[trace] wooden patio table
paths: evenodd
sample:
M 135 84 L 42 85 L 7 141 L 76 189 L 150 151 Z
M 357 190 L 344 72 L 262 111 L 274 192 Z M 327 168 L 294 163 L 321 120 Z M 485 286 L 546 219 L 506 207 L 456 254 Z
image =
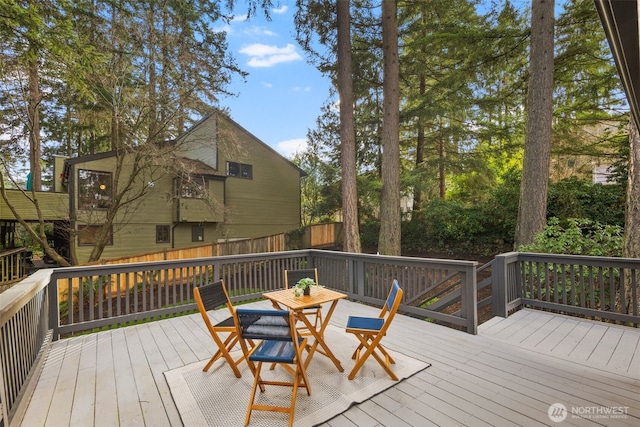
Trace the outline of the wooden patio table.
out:
M 340 372 L 344 371 L 340 361 L 334 356 L 324 338 L 324 332 L 335 309 L 339 300 L 347 297 L 347 295 L 333 290 L 321 287 L 313 287 L 310 295 L 295 296 L 293 289 L 286 289 L 265 293 L 262 295 L 271 301 L 274 308 L 282 310 L 285 307 L 295 312 L 296 317 L 303 322 L 315 339 L 313 343 L 309 348 L 309 354 L 305 362 L 305 368 L 307 368 L 313 355 L 316 351 L 318 346 L 322 348 L 318 352 L 328 357 L 334 364 Z M 317 329 L 311 321 L 303 311 L 306 308 L 331 302 L 331 306 Z

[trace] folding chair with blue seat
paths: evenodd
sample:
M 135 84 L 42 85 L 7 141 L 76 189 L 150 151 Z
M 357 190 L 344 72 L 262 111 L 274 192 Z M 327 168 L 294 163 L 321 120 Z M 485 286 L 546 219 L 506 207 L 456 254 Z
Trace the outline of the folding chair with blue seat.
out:
M 235 317 L 235 312 L 230 300 L 223 279 L 216 282 L 194 288 L 194 297 L 199 311 L 207 328 L 218 348 L 218 350 L 202 370 L 206 372 L 213 364 L 217 360 L 222 357 L 226 360 L 233 371 L 236 377 L 240 378 L 241 374 L 238 365 L 244 358 L 243 356 L 235 361 L 230 353 L 239 340 Z M 231 316 L 219 322 L 214 325 L 209 316 L 208 311 L 217 309 L 226 305 L 231 315 Z M 228 335 L 224 342 L 219 335 L 221 333 L 227 333 Z M 253 341 L 251 345 L 253 348 Z
M 266 310 L 244 309 L 238 308 L 236 312 L 239 328 L 240 342 L 254 376 L 254 381 L 245 421 L 245 425 L 249 424 L 252 410 L 259 410 L 289 413 L 289 426 L 293 426 L 293 421 L 298 388 L 303 386 L 307 391 L 307 395 L 310 395 L 310 387 L 303 361 L 302 352 L 306 345 L 306 338 L 299 337 L 295 325 L 296 320 L 293 313 L 285 310 Z M 255 398 L 258 386 L 261 392 L 265 392 L 265 385 L 288 386 L 293 387 L 290 407 L 255 404 Z M 263 380 L 261 376 L 261 369 L 263 363 L 284 365 L 293 376 L 292 381 Z M 248 350 L 245 340 L 263 340 L 252 349 Z M 293 369 L 290 365 L 295 365 Z
M 353 333 L 358 339 L 360 343 L 351 357 L 356 361 L 354 366 L 348 377 L 351 381 L 364 364 L 368 357 L 372 355 L 390 376 L 394 380 L 399 380 L 393 372 L 390 365 L 396 363 L 393 359 L 383 347 L 380 342 L 385 335 L 397 311 L 403 296 L 403 292 L 396 279 L 394 280 L 386 301 L 378 317 L 362 317 L 350 316 L 347 321 L 346 332 Z M 367 349 L 362 353 L 362 349 Z

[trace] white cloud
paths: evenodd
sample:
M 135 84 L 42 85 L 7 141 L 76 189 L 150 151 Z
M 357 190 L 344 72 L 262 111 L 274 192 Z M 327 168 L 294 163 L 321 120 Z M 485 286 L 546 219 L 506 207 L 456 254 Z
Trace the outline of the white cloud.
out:
M 240 49 L 240 53 L 246 54 L 250 57 L 247 64 L 252 67 L 259 67 L 263 68 L 270 67 L 279 63 L 283 63 L 297 61 L 303 59 L 296 50 L 296 47 L 292 44 L 288 44 L 284 47 L 278 47 L 274 45 L 268 45 L 257 43 L 256 44 L 248 45 Z
M 277 33 L 274 32 L 264 27 L 256 26 L 252 26 L 244 32 L 245 34 L 253 36 L 277 36 Z
M 248 21 L 247 16 L 246 14 L 243 14 L 239 15 L 234 15 L 231 20 L 231 22 L 244 22 Z
M 301 152 L 305 150 L 307 146 L 307 142 L 305 138 L 297 138 L 299 139 L 294 139 L 282 141 L 276 144 L 276 149 L 279 153 L 288 158 L 292 158 L 295 154 Z
M 295 92 L 303 92 L 307 93 L 311 92 L 311 87 L 307 86 L 308 87 L 302 87 L 296 86 L 295 88 L 294 86 L 292 90 Z
M 286 12 L 288 9 L 289 8 L 285 5 L 284 5 L 279 8 L 271 10 L 274 14 L 278 14 L 280 15 L 286 13 Z
M 262 82 L 262 85 L 267 88 L 272 88 L 273 86 L 273 84 L 271 83 L 266 82 Z

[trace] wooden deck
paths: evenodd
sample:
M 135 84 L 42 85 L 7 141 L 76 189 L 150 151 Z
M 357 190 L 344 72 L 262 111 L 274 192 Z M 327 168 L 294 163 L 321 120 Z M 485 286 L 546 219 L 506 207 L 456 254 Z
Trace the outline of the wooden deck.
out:
M 530 310 L 523 310 L 506 319 L 496 318 L 482 325 L 476 336 L 404 316 L 397 316 L 384 341 L 389 348 L 431 363 L 431 367 L 327 422 L 324 426 L 338 427 L 359 426 L 513 426 L 556 425 L 547 414 L 551 404 L 563 403 L 570 414 L 560 425 L 591 426 L 640 426 L 640 330 L 582 320 Z M 209 358 L 215 347 L 197 314 L 54 342 L 22 426 L 178 426 L 182 424 L 163 375 L 164 371 Z M 343 328 L 349 315 L 377 315 L 377 309 L 348 301 L 341 301 L 330 323 Z M 605 414 L 612 408 L 624 413 L 616 418 Z M 572 409 L 583 413 L 581 419 L 571 416 Z M 254 307 L 270 307 L 268 302 L 259 302 Z

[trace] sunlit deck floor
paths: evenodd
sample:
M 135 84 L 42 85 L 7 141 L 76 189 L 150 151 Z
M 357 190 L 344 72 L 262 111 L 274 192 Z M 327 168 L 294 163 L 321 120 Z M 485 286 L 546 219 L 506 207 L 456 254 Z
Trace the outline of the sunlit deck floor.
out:
M 404 316 L 396 317 L 384 342 L 390 348 L 430 363 L 432 366 L 327 422 L 324 426 L 509 426 L 556 425 L 547 414 L 551 404 L 561 403 L 582 413 L 583 418 L 575 418 L 570 414 L 560 425 L 582 426 L 611 425 L 640 426 L 640 330 L 588 321 L 524 309 L 506 319 L 495 318 L 481 326 L 476 336 Z M 178 426 L 182 423 L 163 375 L 164 371 L 209 358 L 214 345 L 197 314 L 59 341 L 54 343 L 23 422 L 23 426 Z M 378 309 L 342 300 L 330 323 L 343 328 L 349 314 L 376 316 Z M 617 419 L 601 413 L 614 407 L 625 415 Z M 599 412 L 598 416 L 587 416 L 584 411 Z M 269 307 L 269 303 L 261 302 L 252 306 Z

